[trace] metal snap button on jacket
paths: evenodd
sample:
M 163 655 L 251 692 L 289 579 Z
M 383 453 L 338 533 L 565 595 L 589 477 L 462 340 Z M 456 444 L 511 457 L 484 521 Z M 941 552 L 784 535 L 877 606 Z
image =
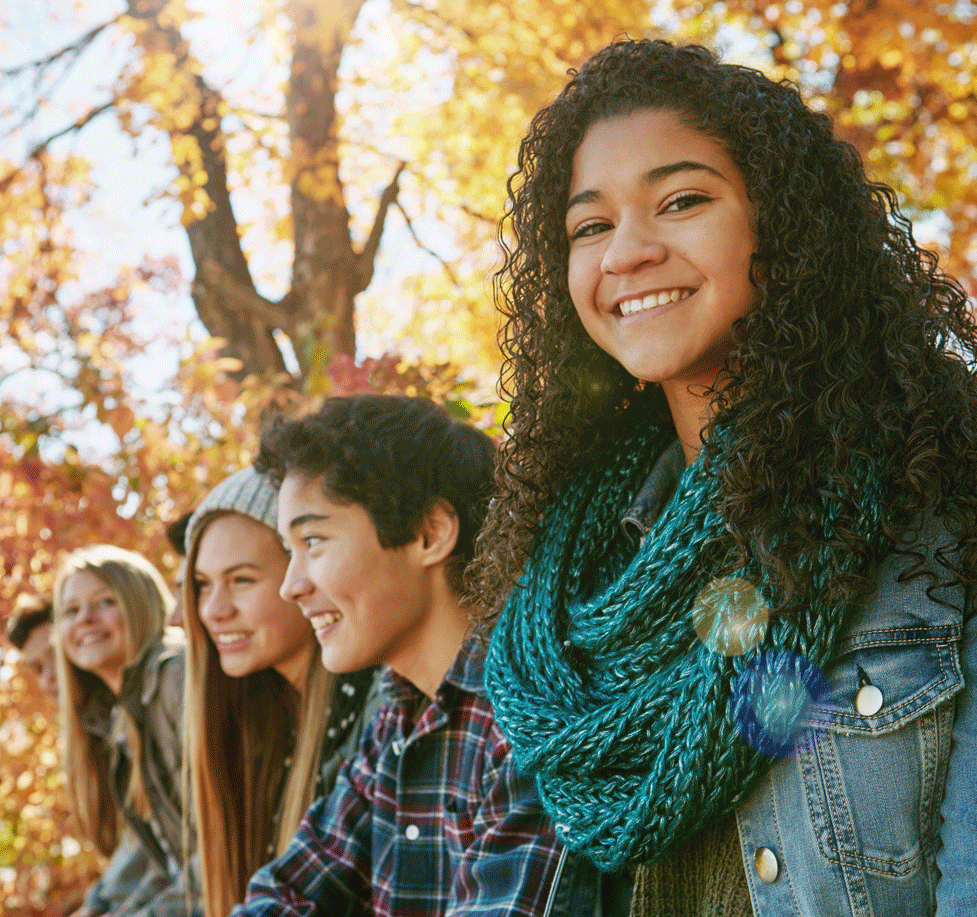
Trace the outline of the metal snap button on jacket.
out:
M 779 874 L 779 863 L 776 856 L 772 850 L 766 847 L 761 847 L 757 849 L 754 858 L 754 864 L 757 875 L 764 882 L 768 884 L 775 882 Z
M 405 836 L 407 839 L 412 841 L 418 839 L 420 832 L 418 826 L 411 824 L 406 827 L 405 832 Z
M 868 684 L 861 687 L 856 696 L 855 701 L 857 712 L 863 716 L 872 716 L 879 712 L 883 706 L 884 700 L 882 692 L 874 685 Z

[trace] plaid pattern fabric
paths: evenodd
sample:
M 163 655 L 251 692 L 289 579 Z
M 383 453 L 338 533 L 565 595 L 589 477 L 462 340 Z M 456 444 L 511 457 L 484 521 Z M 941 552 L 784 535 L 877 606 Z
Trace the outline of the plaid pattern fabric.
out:
M 540 803 L 534 780 L 516 773 L 509 745 L 496 724 L 483 688 L 483 654 L 471 641 L 465 645 L 429 706 L 418 689 L 388 670 L 384 675 L 385 701 L 356 753 L 341 769 L 334 792 L 310 807 L 286 853 L 256 873 L 250 882 L 245 905 L 235 909 L 235 917 L 299 917 L 377 914 L 401 917 L 432 917 L 436 915 L 542 915 L 563 850 Z

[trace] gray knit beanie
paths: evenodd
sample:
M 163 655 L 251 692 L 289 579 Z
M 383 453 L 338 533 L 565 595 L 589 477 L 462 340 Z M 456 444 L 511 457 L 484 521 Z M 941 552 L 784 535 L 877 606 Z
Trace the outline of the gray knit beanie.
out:
M 193 513 L 187 526 L 185 537 L 185 545 L 188 556 L 194 542 L 207 522 L 215 515 L 232 512 L 254 519 L 277 532 L 277 488 L 265 477 L 250 467 L 246 467 L 228 477 L 207 494 Z

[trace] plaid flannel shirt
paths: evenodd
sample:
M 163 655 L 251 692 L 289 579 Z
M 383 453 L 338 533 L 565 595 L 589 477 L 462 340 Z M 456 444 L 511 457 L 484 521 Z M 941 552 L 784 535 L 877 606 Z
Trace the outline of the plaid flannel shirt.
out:
M 540 915 L 545 912 L 554 880 L 561 870 L 564 851 L 541 804 L 534 780 L 516 772 L 508 742 L 497 725 L 483 687 L 483 653 L 472 641 L 467 642 L 430 703 L 413 685 L 388 670 L 384 674 L 384 701 L 355 755 L 342 767 L 333 792 L 310 807 L 285 853 L 252 876 L 244 906 L 234 909 L 235 917 L 302 917 L 376 914 L 403 917 L 482 915 Z

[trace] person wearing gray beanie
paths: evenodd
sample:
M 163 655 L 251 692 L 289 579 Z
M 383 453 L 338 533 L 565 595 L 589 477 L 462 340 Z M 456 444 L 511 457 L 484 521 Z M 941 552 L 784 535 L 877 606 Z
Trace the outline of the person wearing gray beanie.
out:
M 275 531 L 277 523 L 277 487 L 250 466 L 231 474 L 208 493 L 191 515 L 185 534 L 185 549 L 188 556 L 195 540 L 199 537 L 207 523 L 216 516 L 234 513 L 250 518 Z
M 297 605 L 279 595 L 289 560 L 277 533 L 277 486 L 250 466 L 229 476 L 203 498 L 188 522 L 185 539 L 187 567 L 183 594 L 188 663 L 185 717 L 188 768 L 194 802 L 193 827 L 198 838 L 206 917 L 225 915 L 243 899 L 248 877 L 273 857 L 294 832 L 303 813 L 317 796 L 330 790 L 341 761 L 357 746 L 364 722 L 364 706 L 375 684 L 373 670 L 334 677 L 321 664 L 312 627 Z

